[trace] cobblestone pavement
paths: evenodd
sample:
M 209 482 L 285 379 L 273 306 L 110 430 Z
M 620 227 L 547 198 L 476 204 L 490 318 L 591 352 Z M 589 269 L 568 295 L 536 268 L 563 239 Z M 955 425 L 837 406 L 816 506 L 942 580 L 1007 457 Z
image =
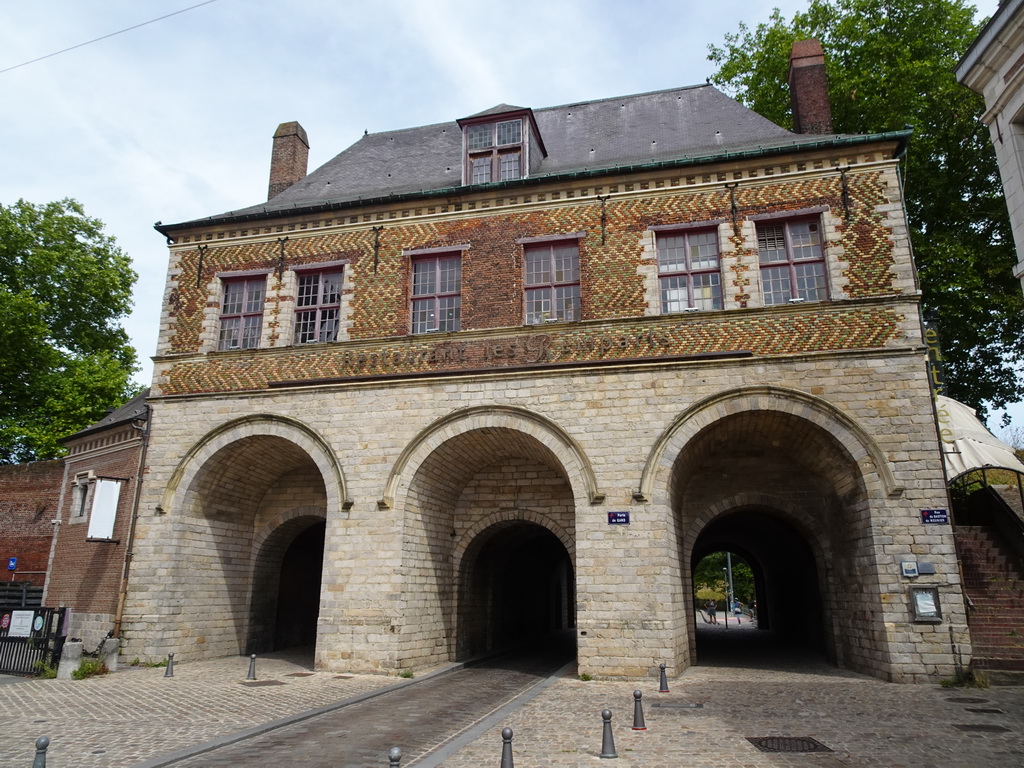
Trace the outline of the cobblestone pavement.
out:
M 368 725 L 404 749 L 403 768 L 467 768 L 500 763 L 502 726 L 512 727 L 515 768 L 570 768 L 603 765 L 651 768 L 732 767 L 904 766 L 908 768 L 1024 765 L 1024 688 L 944 689 L 936 684 L 895 685 L 833 668 L 797 653 L 765 653 L 740 641 L 762 633 L 702 627 L 698 643 L 702 663 L 669 680 L 670 693 L 658 693 L 657 679 L 630 682 L 580 681 L 570 674 L 557 679 L 524 704 L 498 713 L 418 760 L 416 747 L 399 740 L 413 713 L 395 708 L 374 715 Z M 84 681 L 29 681 L 0 687 L 0 768 L 29 768 L 36 736 L 45 734 L 54 740 L 47 760 L 49 768 L 116 768 L 367 691 L 399 683 L 396 678 L 309 673 L 301 665 L 283 659 L 259 661 L 259 679 L 284 684 L 245 687 L 246 658 L 178 665 L 173 679 L 163 679 L 163 669 L 132 670 Z M 256 751 L 225 765 L 258 766 L 281 762 L 292 768 L 343 765 L 329 750 L 317 750 L 312 718 L 299 725 L 267 733 L 285 751 L 278 754 Z M 831 752 L 764 753 L 747 740 L 759 737 L 811 738 Z M 602 709 L 611 709 L 617 760 L 609 764 L 599 759 L 602 743 Z M 642 690 L 647 731 L 632 731 L 633 689 Z M 365 766 L 387 766 L 386 753 L 375 760 L 363 756 Z M 410 706 L 422 681 L 400 697 Z M 292 760 L 280 757 L 297 744 L 303 747 Z M 199 757 L 188 766 L 220 765 Z M 354 707 L 367 709 L 378 698 Z
M 565 663 L 565 654 L 551 654 L 513 657 L 463 670 L 417 684 L 414 688 L 392 691 L 357 706 L 347 707 L 232 745 L 175 764 L 175 768 L 224 768 L 273 764 L 314 768 L 353 768 L 387 765 L 386 755 L 392 746 L 400 746 L 403 754 L 402 765 L 410 765 L 457 734 L 471 727 L 516 696 L 534 686 Z
M 709 665 L 693 666 L 669 683 L 670 692 L 659 694 L 657 680 L 636 684 L 563 678 L 443 762 L 444 768 L 467 768 L 500 762 L 502 726 L 512 727 L 515 768 L 573 768 L 601 763 L 603 710 L 612 709 L 614 743 L 618 756 L 614 768 L 733 768 L 848 766 L 879 766 L 909 768 L 1024 767 L 1024 688 L 946 689 L 936 684 L 896 685 L 835 668 L 797 651 L 750 644 L 761 634 L 748 625 L 698 629 L 698 655 Z M 769 737 L 811 738 L 828 748 L 829 752 L 763 753 L 747 739 Z M 646 731 L 633 731 L 634 688 L 641 690 Z
M 41 735 L 52 740 L 46 757 L 49 768 L 118 768 L 338 701 L 404 682 L 400 678 L 372 675 L 343 676 L 334 673 L 310 671 L 311 658 L 279 655 L 257 659 L 257 682 L 245 683 L 250 661 L 246 656 L 209 661 L 175 664 L 173 678 L 166 678 L 163 668 L 122 668 L 115 673 L 79 681 L 20 679 L 0 686 L 0 768 L 30 768 L 35 752 L 34 741 Z

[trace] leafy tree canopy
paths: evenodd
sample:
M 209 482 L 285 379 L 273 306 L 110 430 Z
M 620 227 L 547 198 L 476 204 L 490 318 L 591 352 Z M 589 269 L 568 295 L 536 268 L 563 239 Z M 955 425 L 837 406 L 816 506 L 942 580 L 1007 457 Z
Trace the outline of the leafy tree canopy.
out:
M 63 452 L 58 440 L 99 420 L 107 408 L 122 404 L 132 393 L 131 376 L 136 369 L 136 354 L 119 322 L 130 309 L 132 288 L 136 278 L 128 257 L 104 231 L 102 221 L 87 217 L 79 202 L 68 199 L 37 206 L 22 200 L 10 206 L 0 205 L 0 463 L 14 463 L 55 457 Z
M 741 22 L 738 33 L 727 35 L 723 46 L 711 45 L 709 57 L 719 68 L 711 80 L 747 106 L 783 126 L 792 127 L 788 85 L 788 63 L 793 41 L 816 37 L 824 45 L 835 132 L 842 133 L 874 133 L 911 127 L 914 132 L 903 168 L 907 211 L 926 312 L 936 313 L 944 353 L 947 394 L 985 413 L 988 405 L 999 407 L 1024 398 L 1024 384 L 1016 374 L 1024 353 L 1024 295 L 1011 270 L 1016 262 L 1009 222 L 988 130 L 979 120 L 985 106 L 980 96 L 957 83 L 953 69 L 982 28 L 974 22 L 975 8 L 959 0 L 810 0 L 807 10 L 786 21 L 777 10 L 753 31 Z
M 726 577 L 727 561 L 726 551 L 712 552 L 702 558 L 694 569 L 693 584 L 695 597 L 702 602 L 712 597 L 717 600 L 726 600 L 728 585 Z M 755 583 L 752 570 L 743 558 L 733 552 L 731 556 L 734 597 L 749 606 L 756 597 Z

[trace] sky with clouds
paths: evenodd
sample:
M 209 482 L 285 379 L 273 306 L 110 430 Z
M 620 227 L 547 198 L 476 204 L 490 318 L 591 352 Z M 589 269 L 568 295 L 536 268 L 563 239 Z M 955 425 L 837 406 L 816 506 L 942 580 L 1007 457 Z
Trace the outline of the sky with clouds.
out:
M 0 204 L 23 198 L 36 204 L 71 196 L 80 201 L 132 257 L 138 276 L 134 310 L 124 323 L 141 358 L 140 384 L 151 376 L 166 269 L 166 244 L 152 224 L 179 222 L 259 203 L 266 199 L 272 136 L 278 124 L 297 119 L 309 134 L 311 171 L 357 140 L 360 134 L 451 121 L 503 102 L 536 108 L 705 82 L 714 69 L 706 53 L 743 22 L 752 27 L 768 19 L 775 6 L 787 17 L 806 7 L 806 0 L 619 0 L 521 0 L 513 5 L 452 0 L 89 0 L 0 1 L 0 96 L 5 112 L 0 124 Z M 980 16 L 991 15 L 998 0 L 977 0 Z

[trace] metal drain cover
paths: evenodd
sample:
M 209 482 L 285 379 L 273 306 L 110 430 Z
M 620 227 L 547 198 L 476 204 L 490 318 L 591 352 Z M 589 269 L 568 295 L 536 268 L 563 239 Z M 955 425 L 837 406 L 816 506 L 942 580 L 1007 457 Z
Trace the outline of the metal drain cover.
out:
M 980 724 L 956 724 L 952 726 L 960 731 L 977 732 L 987 732 L 991 733 L 1006 732 L 1010 730 L 1010 729 L 1000 725 Z
M 290 673 L 284 676 L 289 677 L 302 677 L 311 676 L 314 674 L 311 672 L 297 672 L 293 673 Z
M 748 741 L 761 751 L 769 753 L 797 753 L 820 752 L 833 752 L 830 748 L 810 737 L 747 737 Z
M 969 712 L 983 714 L 1006 714 L 1006 711 L 998 708 L 971 708 L 969 707 L 964 709 Z
M 988 699 L 973 697 L 952 697 L 945 700 L 952 703 L 971 704 L 978 704 L 987 703 Z
M 282 682 L 277 680 L 267 680 L 263 681 L 251 681 L 243 682 L 242 684 L 249 687 L 260 687 L 265 686 L 284 685 L 286 684 Z

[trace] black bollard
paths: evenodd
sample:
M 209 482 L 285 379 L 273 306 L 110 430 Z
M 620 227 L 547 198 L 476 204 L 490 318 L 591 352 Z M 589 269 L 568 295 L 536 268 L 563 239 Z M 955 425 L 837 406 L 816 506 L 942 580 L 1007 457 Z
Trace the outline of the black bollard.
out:
M 503 742 L 502 749 L 500 768 L 514 768 L 512 748 L 511 744 L 513 736 L 512 728 L 504 727 L 501 733 Z
M 36 748 L 36 752 L 32 767 L 33 768 L 46 768 L 46 754 L 50 741 L 47 737 L 43 736 L 37 739 L 35 743 Z
M 634 719 L 632 729 L 635 730 L 646 730 L 646 726 L 641 702 L 642 694 L 641 690 L 636 690 L 633 692 L 634 702 Z
M 168 653 L 167 664 L 165 673 L 164 677 L 166 678 L 173 677 L 173 664 L 174 652 Z
M 611 733 L 611 710 L 604 710 L 601 714 L 601 718 L 604 722 L 604 728 L 601 732 L 601 754 L 597 756 L 600 758 L 617 758 L 618 754 L 615 750 L 615 740 Z
M 667 683 L 666 667 L 666 663 L 660 663 L 660 685 L 659 692 L 665 693 L 669 692 L 668 681 Z
M 402 756 L 401 750 L 397 747 L 394 747 L 389 750 L 388 756 L 389 762 L 389 768 L 399 768 L 400 761 Z
M 246 680 L 256 680 L 256 655 L 252 654 L 250 658 L 249 670 L 247 675 Z

